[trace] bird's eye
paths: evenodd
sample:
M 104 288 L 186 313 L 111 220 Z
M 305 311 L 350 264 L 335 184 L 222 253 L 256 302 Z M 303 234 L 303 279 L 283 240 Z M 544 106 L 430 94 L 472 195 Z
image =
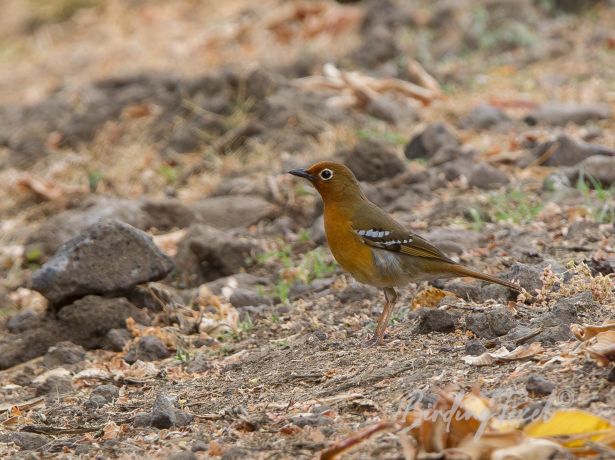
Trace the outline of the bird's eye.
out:
M 330 180 L 333 176 L 333 172 L 329 169 L 324 169 L 319 173 L 320 177 L 324 180 Z

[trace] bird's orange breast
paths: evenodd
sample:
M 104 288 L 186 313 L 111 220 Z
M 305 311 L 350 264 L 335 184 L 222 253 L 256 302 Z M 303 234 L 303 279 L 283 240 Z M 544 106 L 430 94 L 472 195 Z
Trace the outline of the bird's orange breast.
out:
M 352 228 L 351 216 L 348 215 L 346 210 L 340 207 L 332 205 L 325 205 L 324 220 L 325 232 L 330 249 L 334 257 L 341 267 L 355 277 L 358 281 L 368 284 L 379 284 L 378 275 L 375 267 L 371 248 L 364 244 Z

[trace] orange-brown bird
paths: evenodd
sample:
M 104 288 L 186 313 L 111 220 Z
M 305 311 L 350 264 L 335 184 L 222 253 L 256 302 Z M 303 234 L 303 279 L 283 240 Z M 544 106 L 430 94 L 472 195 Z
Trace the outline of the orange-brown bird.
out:
M 321 196 L 324 204 L 324 226 L 329 247 L 336 261 L 358 281 L 383 289 L 386 301 L 378 322 L 372 341 L 380 345 L 397 299 L 395 288 L 417 281 L 429 281 L 437 278 L 470 277 L 502 285 L 519 292 L 521 288 L 516 284 L 465 267 L 448 258 L 443 252 L 418 235 L 407 230 L 379 207 L 367 199 L 353 173 L 345 165 L 323 160 L 306 169 L 290 170 L 290 174 L 304 178 L 311 182 Z

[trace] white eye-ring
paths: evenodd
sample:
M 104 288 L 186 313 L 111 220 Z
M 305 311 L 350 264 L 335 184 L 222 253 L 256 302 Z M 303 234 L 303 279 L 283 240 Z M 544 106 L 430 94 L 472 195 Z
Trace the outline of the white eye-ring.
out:
M 333 172 L 329 169 L 323 169 L 319 174 L 320 178 L 324 180 L 330 180 L 333 176 Z

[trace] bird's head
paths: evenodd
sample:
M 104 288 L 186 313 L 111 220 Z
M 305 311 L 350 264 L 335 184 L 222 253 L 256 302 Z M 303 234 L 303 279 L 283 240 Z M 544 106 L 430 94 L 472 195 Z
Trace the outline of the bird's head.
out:
M 356 178 L 350 169 L 342 164 L 329 161 L 322 161 L 315 164 L 306 169 L 296 169 L 289 171 L 290 174 L 307 179 L 318 191 L 325 202 L 334 200 L 344 202 L 359 198 L 365 198 Z

